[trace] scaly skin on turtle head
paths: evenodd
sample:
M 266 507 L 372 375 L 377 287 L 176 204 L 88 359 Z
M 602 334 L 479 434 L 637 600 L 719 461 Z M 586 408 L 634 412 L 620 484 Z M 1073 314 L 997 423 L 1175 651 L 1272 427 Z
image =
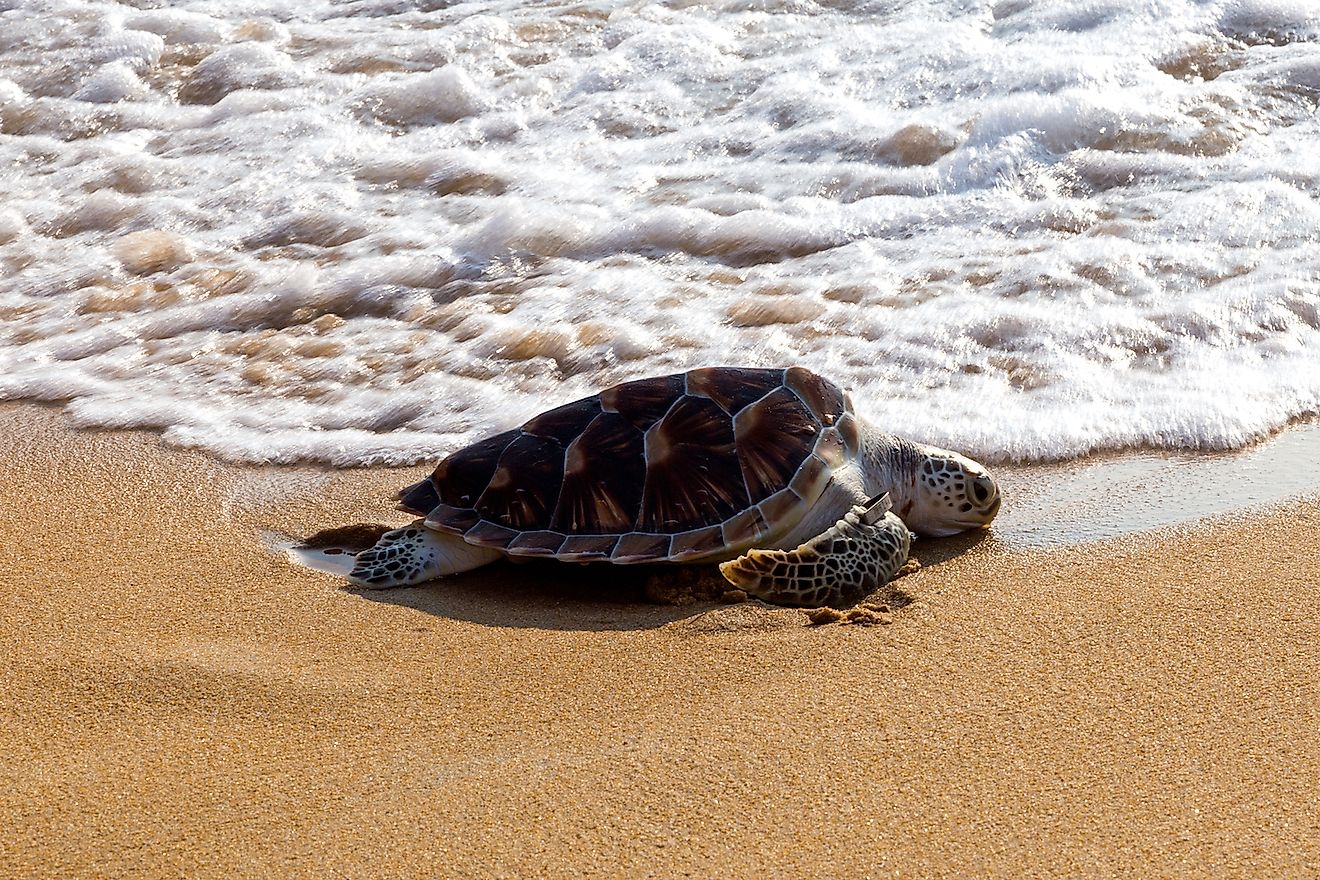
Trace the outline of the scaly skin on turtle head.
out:
M 897 512 L 913 531 L 925 536 L 942 537 L 977 528 L 987 528 L 1000 508 L 1001 495 L 997 484 L 982 465 L 960 454 L 935 447 L 917 445 L 922 457 L 916 464 L 913 485 L 905 503 L 897 506 Z

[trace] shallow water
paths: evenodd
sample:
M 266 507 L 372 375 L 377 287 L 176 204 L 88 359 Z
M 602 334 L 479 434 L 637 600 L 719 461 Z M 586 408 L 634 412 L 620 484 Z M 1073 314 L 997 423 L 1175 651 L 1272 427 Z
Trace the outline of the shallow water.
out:
M 1168 449 L 1234 449 L 1320 409 L 1320 51 L 1320 10 L 1310 0 L 897 2 L 452 3 L 398 0 L 135 3 L 0 0 L 0 398 L 64 401 L 79 425 L 159 428 L 168 441 L 243 461 L 416 462 L 615 381 L 713 363 L 812 366 L 851 388 L 860 409 L 890 430 L 996 461 L 1044 461 L 1133 446 Z
M 1299 499 L 1320 499 L 1320 423 L 1307 423 L 1237 453 L 1215 455 L 1131 453 L 1094 458 L 1046 467 L 1004 468 L 998 476 L 1006 501 L 992 528 L 993 538 L 1016 547 L 1048 547 L 1075 544 L 1197 524 L 1264 509 Z

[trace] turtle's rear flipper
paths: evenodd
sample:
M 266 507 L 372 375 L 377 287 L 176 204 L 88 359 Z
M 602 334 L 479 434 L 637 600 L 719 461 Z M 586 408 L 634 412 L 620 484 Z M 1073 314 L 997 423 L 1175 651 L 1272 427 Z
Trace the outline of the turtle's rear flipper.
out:
M 466 543 L 461 537 L 442 533 L 425 527 L 420 520 L 410 526 L 385 533 L 374 546 L 357 554 L 354 566 L 347 578 L 355 584 L 372 590 L 415 585 L 443 576 L 473 569 L 494 561 L 502 555 L 499 551 Z
M 855 506 L 834 526 L 791 551 L 754 549 L 739 558 L 721 564 L 720 569 L 727 580 L 748 593 L 770 603 L 799 606 L 847 606 L 890 580 L 908 558 L 911 537 L 906 525 L 888 509 L 888 496 L 881 496 L 862 505 Z

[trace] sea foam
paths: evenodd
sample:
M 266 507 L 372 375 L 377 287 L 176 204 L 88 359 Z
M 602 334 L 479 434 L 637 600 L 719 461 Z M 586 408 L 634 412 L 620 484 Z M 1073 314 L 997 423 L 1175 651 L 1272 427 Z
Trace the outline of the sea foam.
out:
M 1320 14 L 1305 0 L 840 3 L 559 4 L 263 0 L 231 7 L 193 1 L 140 11 L 100 0 L 19 1 L 0 10 L 0 399 L 60 401 L 78 425 L 143 428 L 236 461 L 419 462 L 614 382 L 710 364 L 809 365 L 848 387 L 862 413 L 890 430 L 996 461 L 1059 459 L 1126 447 L 1233 449 L 1320 411 L 1320 62 Z

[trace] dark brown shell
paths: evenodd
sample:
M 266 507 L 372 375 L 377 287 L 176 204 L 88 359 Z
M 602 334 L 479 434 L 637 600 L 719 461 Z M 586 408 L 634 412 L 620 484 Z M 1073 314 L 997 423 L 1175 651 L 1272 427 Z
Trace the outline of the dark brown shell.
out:
M 538 415 L 520 427 L 461 449 L 444 459 L 431 477 L 400 492 L 401 508 L 426 516 L 426 525 L 514 555 L 623 563 L 731 558 L 763 539 L 789 530 L 821 495 L 834 470 L 855 458 L 859 450 L 858 426 L 847 396 L 831 382 L 803 368 L 769 369 L 718 367 L 625 383 Z

